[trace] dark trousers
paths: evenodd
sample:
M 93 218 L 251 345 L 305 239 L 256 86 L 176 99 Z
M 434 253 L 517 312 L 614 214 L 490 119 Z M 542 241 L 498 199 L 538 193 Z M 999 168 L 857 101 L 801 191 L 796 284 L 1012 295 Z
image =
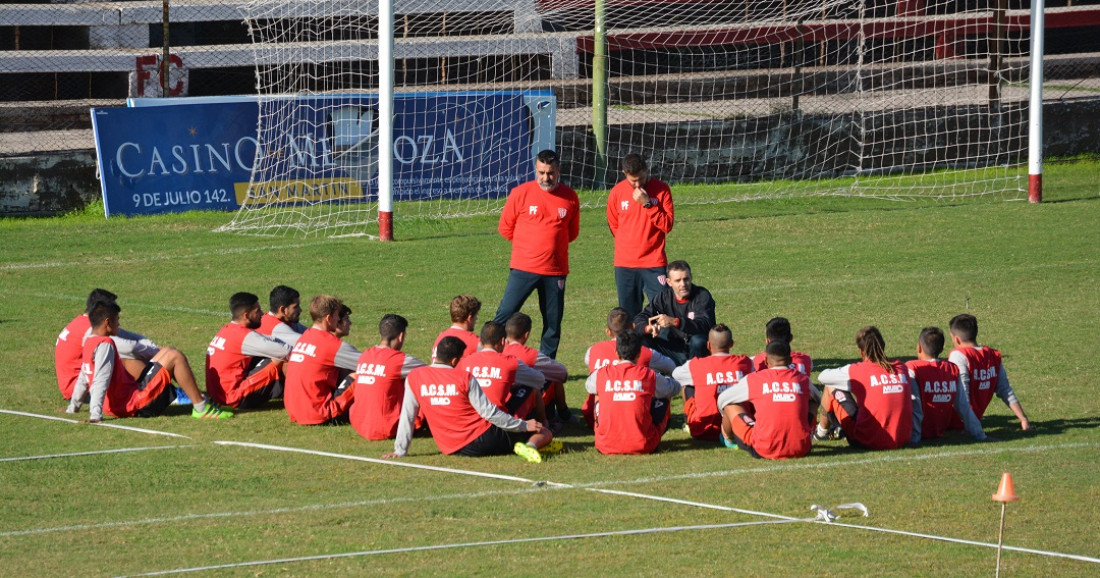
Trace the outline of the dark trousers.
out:
M 619 306 L 626 310 L 631 319 L 643 309 L 643 301 L 646 297 L 651 302 L 665 287 L 664 281 L 665 267 L 647 268 L 637 268 L 615 267 L 615 278 L 617 289 Z
M 539 302 L 539 308 L 543 322 L 543 330 L 540 341 L 540 352 L 553 359 L 556 357 L 561 335 L 561 325 L 564 309 L 565 282 L 566 276 L 550 276 L 531 273 L 515 269 L 511 269 L 501 302 L 498 306 L 494 321 L 504 324 L 513 313 L 519 310 L 531 293 L 537 291 Z
M 691 335 L 687 343 L 674 338 L 669 340 L 667 328 L 660 334 L 658 338 L 654 338 L 647 334 L 643 338 L 644 345 L 672 359 L 678 366 L 682 365 L 692 358 L 709 356 L 707 345 L 708 336 L 704 334 Z

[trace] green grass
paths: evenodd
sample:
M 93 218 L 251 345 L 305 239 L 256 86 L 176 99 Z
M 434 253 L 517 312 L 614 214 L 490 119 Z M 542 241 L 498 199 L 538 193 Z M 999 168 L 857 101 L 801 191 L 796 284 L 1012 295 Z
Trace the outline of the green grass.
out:
M 1 458 L 155 446 L 179 446 L 147 451 L 0 463 L 0 569 L 19 575 L 114 575 L 285 558 L 649 528 L 762 521 L 759 516 L 590 491 L 609 489 L 796 517 L 808 517 L 810 504 L 865 503 L 872 515 L 843 522 L 995 543 L 1000 509 L 990 499 L 1004 470 L 1012 473 L 1022 501 L 1009 505 L 1005 542 L 1015 546 L 1098 557 L 1100 425 L 1099 348 L 1100 163 L 1049 165 L 1044 204 L 963 199 L 935 203 L 812 197 L 679 207 L 668 254 L 692 262 L 697 282 L 715 293 L 719 318 L 735 331 L 735 351 L 751 354 L 761 349 L 763 322 L 777 314 L 792 318 L 796 347 L 813 355 L 818 370 L 853 361 L 855 329 L 871 323 L 883 330 L 889 355 L 911 357 L 919 330 L 968 309 L 981 321 L 980 341 L 1002 349 L 1010 378 L 1036 429 L 1023 435 L 1002 403 L 994 401 L 984 423 L 997 444 L 973 444 L 961 438 L 890 453 L 855 452 L 840 442 L 817 444 L 807 459 L 769 463 L 691 440 L 673 429 L 652 456 L 608 457 L 594 452 L 591 434 L 578 428 L 565 431 L 566 453 L 536 467 L 512 456 L 474 460 L 440 455 L 429 438 L 416 438 L 406 462 L 580 485 L 561 489 L 388 465 L 213 444 L 218 440 L 264 443 L 374 458 L 392 449 L 389 443 L 364 441 L 352 429 L 295 427 L 278 406 L 215 423 L 193 421 L 177 409 L 164 417 L 120 423 L 190 436 L 190 440 L 0 414 Z M 120 294 L 123 325 L 183 350 L 200 372 L 206 343 L 227 319 L 227 296 L 242 289 L 265 296 L 275 283 L 342 296 L 356 312 L 350 341 L 360 348 L 375 343 L 377 318 L 393 310 L 411 319 L 408 351 L 423 358 L 447 320 L 447 302 L 456 293 L 474 293 L 486 304 L 481 318 L 490 318 L 504 286 L 509 250 L 491 215 L 444 222 L 427 219 L 399 221 L 394 244 L 352 239 L 263 238 L 211 232 L 229 216 L 204 213 L 106 220 L 93 208 L 59 219 L 0 219 L 0 237 L 7 249 L 0 259 L 0 408 L 49 415 L 61 410 L 50 357 L 57 332 L 81 309 L 88 290 L 99 285 Z M 992 573 L 992 549 L 854 529 L 795 523 L 392 553 L 219 570 L 225 575 L 668 575 L 765 575 L 969 576 Z M 581 237 L 574 245 L 560 358 L 576 375 L 567 385 L 570 404 L 581 406 L 583 351 L 602 336 L 603 317 L 615 302 L 610 239 L 600 210 L 584 211 Z M 1096 576 L 1097 564 L 1009 551 L 1001 562 L 1006 576 Z

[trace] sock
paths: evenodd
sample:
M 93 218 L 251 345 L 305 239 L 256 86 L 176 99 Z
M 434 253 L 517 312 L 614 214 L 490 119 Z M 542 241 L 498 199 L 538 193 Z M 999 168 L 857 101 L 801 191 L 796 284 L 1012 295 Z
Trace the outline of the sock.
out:
M 538 446 L 537 446 L 532 442 L 529 441 L 525 444 L 535 449 L 538 449 Z
M 200 414 L 204 412 L 206 408 L 206 401 L 205 395 L 202 400 L 198 403 L 194 404 L 193 405 L 195 411 Z
M 822 425 L 818 424 L 816 428 L 816 432 L 818 437 L 826 437 L 829 433 L 829 429 L 822 426 Z

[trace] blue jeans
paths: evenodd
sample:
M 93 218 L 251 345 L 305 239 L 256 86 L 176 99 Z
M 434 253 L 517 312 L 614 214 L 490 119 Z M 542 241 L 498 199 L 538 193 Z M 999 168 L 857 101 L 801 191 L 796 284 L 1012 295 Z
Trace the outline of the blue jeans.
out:
M 663 281 L 665 273 L 665 267 L 645 268 L 637 268 L 615 267 L 615 279 L 617 287 L 619 306 L 627 311 L 631 319 L 643 309 L 643 299 L 647 297 L 650 302 L 666 287 Z
M 561 335 L 561 324 L 564 312 L 565 276 L 556 276 L 540 275 L 511 268 L 502 299 L 498 306 L 494 321 L 504 324 L 513 313 L 519 310 L 531 293 L 537 291 L 543 324 L 543 330 L 540 341 L 540 352 L 553 359 L 556 357 Z

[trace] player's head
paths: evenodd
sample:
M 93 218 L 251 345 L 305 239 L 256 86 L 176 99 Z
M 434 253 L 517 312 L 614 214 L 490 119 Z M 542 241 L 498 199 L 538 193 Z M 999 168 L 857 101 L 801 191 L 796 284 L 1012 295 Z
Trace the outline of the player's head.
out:
M 450 315 L 452 323 L 461 324 L 466 324 L 468 330 L 472 330 L 474 326 L 481 307 L 481 302 L 475 297 L 471 295 L 457 295 L 451 300 L 450 307 Z
M 636 362 L 640 354 L 642 345 L 642 339 L 641 335 L 633 331 L 623 331 L 616 336 L 616 352 L 619 359 L 625 361 Z
M 975 343 L 978 333 L 978 326 L 976 317 L 970 314 L 959 314 L 952 318 L 949 323 L 949 330 L 953 337 L 957 338 L 962 343 Z
M 945 345 L 945 336 L 941 329 L 937 327 L 924 327 L 919 336 L 918 343 L 921 351 L 928 356 L 935 358 L 941 354 Z
M 558 152 L 548 149 L 539 152 L 536 156 L 535 168 L 537 185 L 543 190 L 549 192 L 554 190 L 560 182 L 560 158 Z
M 466 345 L 460 338 L 453 336 L 447 336 L 440 340 L 435 349 L 435 359 L 448 365 L 455 366 L 461 358 L 466 349 Z
M 770 342 L 776 340 L 782 340 L 790 343 L 793 338 L 791 331 L 791 327 L 788 319 L 784 317 L 775 317 L 766 322 L 765 332 L 766 342 Z
M 327 318 L 331 318 L 334 324 L 343 305 L 342 301 L 337 297 L 330 295 L 321 294 L 313 298 L 309 305 L 309 313 L 314 323 L 321 323 Z
M 105 289 L 97 288 L 91 291 L 86 301 L 86 306 L 85 313 L 90 313 L 92 308 L 96 303 L 101 301 L 108 302 L 113 302 L 117 301 L 117 295 Z
M 673 291 L 675 296 L 679 299 L 685 299 L 690 295 L 693 285 L 693 278 L 690 266 L 686 261 L 678 260 L 669 263 L 666 268 L 666 281 L 668 285 Z
M 628 312 L 623 307 L 615 307 L 610 310 L 607 319 L 607 330 L 610 337 L 615 337 L 632 328 L 633 322 Z
M 710 353 L 726 353 L 730 351 L 734 343 L 732 332 L 726 325 L 719 323 L 709 330 L 707 346 Z
M 791 363 L 791 349 L 789 343 L 781 339 L 779 340 L 773 340 L 768 343 L 765 349 L 766 362 L 769 368 L 778 367 L 788 367 Z
M 488 321 L 483 326 L 480 335 L 480 342 L 482 346 L 498 350 L 502 350 L 505 344 L 506 334 L 505 326 L 495 321 Z
M 879 330 L 874 326 L 866 326 L 857 331 L 855 341 L 858 348 L 864 358 L 869 361 L 878 365 L 888 372 L 893 373 L 893 366 L 886 357 L 885 352 L 885 342 Z
M 505 325 L 507 338 L 514 341 L 525 342 L 532 329 L 532 320 L 530 316 L 522 312 L 514 312 L 506 321 Z
M 101 300 L 93 303 L 89 308 L 88 314 L 92 328 L 98 328 L 106 324 L 108 336 L 117 333 L 119 316 L 121 309 L 117 303 L 113 300 Z
M 342 337 L 347 336 L 350 332 L 352 322 L 351 318 L 352 310 L 345 304 L 341 304 L 340 309 L 339 307 L 335 335 L 338 337 Z
M 269 311 L 281 320 L 290 324 L 298 323 L 302 309 L 300 303 L 300 293 L 296 290 L 284 285 L 278 285 L 271 290 L 269 297 Z
M 381 319 L 379 325 L 379 333 L 382 340 L 386 342 L 392 342 L 399 339 L 400 336 L 406 332 L 408 324 L 407 319 L 400 315 L 394 314 L 385 314 Z
M 634 153 L 630 153 L 623 158 L 621 166 L 626 181 L 634 188 L 644 187 L 648 179 L 648 167 L 645 160 L 640 154 Z
M 263 313 L 259 304 L 259 299 L 257 295 L 246 292 L 239 292 L 232 295 L 229 301 L 230 311 L 232 315 L 232 319 L 250 329 L 254 329 L 259 328 Z

